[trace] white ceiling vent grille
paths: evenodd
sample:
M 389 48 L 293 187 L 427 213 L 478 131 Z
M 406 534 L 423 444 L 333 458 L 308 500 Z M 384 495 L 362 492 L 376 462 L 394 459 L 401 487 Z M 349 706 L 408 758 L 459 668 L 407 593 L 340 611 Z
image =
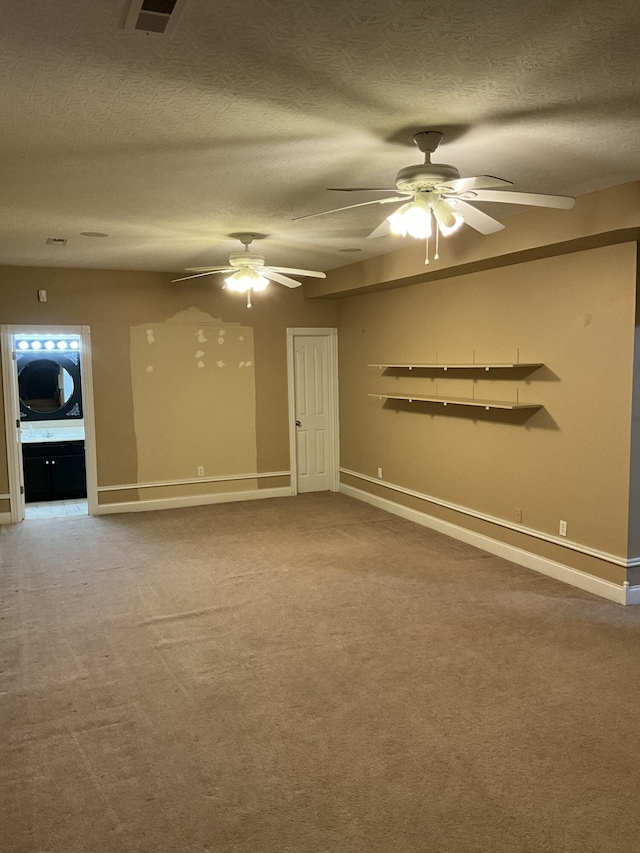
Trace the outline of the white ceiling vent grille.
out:
M 186 3 L 186 0 L 133 0 L 127 13 L 123 28 L 129 31 L 136 31 L 167 36 L 171 36 Z

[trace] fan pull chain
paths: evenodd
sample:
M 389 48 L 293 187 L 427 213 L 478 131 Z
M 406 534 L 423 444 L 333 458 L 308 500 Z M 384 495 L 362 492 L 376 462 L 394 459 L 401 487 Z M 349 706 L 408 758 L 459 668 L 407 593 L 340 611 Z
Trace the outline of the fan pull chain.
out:
M 425 240 L 426 251 L 425 254 L 425 265 L 429 265 L 429 237 L 427 236 Z
M 435 245 L 435 251 L 434 260 L 438 260 L 439 258 L 439 233 L 440 233 L 438 225 L 436 223 Z
M 250 287 L 247 291 L 247 308 L 251 308 L 252 307 L 251 302 L 251 289 Z

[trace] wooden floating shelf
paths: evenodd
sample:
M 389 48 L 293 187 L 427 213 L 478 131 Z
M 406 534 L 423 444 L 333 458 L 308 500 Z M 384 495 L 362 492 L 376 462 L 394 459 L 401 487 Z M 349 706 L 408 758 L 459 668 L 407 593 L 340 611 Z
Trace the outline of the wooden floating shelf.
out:
M 428 402 L 441 404 L 445 406 L 450 405 L 457 405 L 483 408 L 487 410 L 492 409 L 512 410 L 525 409 L 537 409 L 542 408 L 542 404 L 488 400 L 469 398 L 460 398 L 437 396 L 379 394 L 371 393 L 368 396 L 377 398 L 383 400 L 398 400 L 412 402 Z
M 513 362 L 509 363 L 452 363 L 448 364 L 438 363 L 414 364 L 369 364 L 367 367 L 383 369 L 405 369 L 409 370 L 418 369 L 440 369 L 445 371 L 451 369 L 473 369 L 489 371 L 493 369 L 526 368 L 539 368 L 544 365 L 541 363 L 530 363 Z

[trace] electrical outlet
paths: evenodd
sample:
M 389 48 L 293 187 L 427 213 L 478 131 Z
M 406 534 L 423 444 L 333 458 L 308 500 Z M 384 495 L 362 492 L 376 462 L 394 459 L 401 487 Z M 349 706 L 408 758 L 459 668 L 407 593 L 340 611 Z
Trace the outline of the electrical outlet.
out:
M 377 476 L 378 478 L 382 478 L 383 476 L 383 471 L 382 467 L 378 467 L 377 470 Z
M 560 520 L 559 525 L 559 535 L 562 536 L 567 536 L 567 522 L 564 520 Z
M 516 522 L 518 523 L 522 523 L 522 509 L 520 508 L 516 508 L 515 512 L 516 518 Z
M 197 471 L 197 475 L 200 477 L 204 476 L 204 466 L 198 466 Z

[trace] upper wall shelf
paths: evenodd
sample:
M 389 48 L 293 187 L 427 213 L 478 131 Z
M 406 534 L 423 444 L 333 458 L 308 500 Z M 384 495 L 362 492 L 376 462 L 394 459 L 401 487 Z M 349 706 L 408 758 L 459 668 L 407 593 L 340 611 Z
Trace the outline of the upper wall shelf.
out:
M 406 369 L 410 371 L 414 369 L 440 369 L 446 371 L 450 369 L 472 369 L 489 371 L 494 369 L 523 368 L 534 369 L 542 367 L 543 363 L 525 363 L 521 362 L 499 363 L 477 363 L 438 363 L 406 364 L 397 363 L 379 364 L 369 364 L 368 367 L 382 369 Z

